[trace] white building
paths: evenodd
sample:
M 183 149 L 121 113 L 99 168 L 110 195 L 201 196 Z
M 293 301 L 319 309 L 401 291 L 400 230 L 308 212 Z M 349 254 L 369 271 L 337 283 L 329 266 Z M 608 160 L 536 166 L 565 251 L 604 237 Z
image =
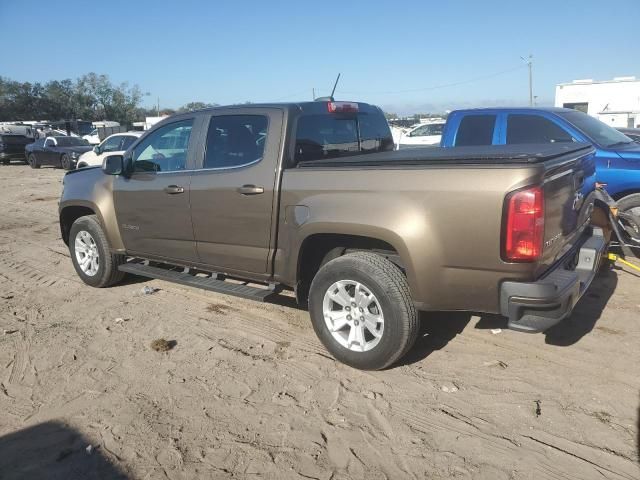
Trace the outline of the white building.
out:
M 595 81 L 591 79 L 581 80 L 575 80 L 570 83 L 556 85 L 555 107 L 571 108 L 585 112 L 614 127 L 640 127 L 640 81 L 633 77 L 617 77 L 612 80 L 604 81 Z

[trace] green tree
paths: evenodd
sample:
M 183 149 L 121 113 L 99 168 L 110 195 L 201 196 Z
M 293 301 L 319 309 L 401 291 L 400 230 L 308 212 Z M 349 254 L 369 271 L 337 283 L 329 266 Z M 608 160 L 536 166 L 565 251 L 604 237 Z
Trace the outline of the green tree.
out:
M 14 81 L 0 76 L 0 121 L 40 120 L 44 119 L 52 121 L 78 119 L 91 121 L 102 120 L 114 120 L 126 125 L 140 118 L 138 107 L 142 98 L 142 94 L 138 86 L 131 87 L 126 83 L 114 86 L 107 76 L 90 73 L 77 79 L 53 80 L 45 84 Z
M 184 105 L 177 110 L 179 112 L 185 112 L 203 109 L 218 106 L 218 104 L 212 103 L 208 103 L 197 101 L 193 102 L 190 102 Z

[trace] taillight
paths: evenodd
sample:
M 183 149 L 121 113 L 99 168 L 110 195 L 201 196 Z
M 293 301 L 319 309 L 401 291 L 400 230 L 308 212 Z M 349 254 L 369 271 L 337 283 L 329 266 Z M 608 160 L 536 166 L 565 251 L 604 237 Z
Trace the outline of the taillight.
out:
M 329 113 L 353 112 L 359 112 L 359 107 L 358 103 L 354 102 L 337 102 L 333 101 L 327 103 L 327 108 Z
M 503 239 L 503 259 L 512 262 L 522 262 L 533 261 L 539 258 L 542 253 L 544 232 L 544 195 L 541 187 L 537 186 L 510 193 L 505 202 L 506 212 Z

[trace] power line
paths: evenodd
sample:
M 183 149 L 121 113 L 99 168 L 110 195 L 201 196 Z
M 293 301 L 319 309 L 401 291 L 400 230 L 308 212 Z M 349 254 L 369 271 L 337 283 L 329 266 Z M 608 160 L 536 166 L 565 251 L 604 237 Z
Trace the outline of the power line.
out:
M 369 95 L 388 95 L 408 93 L 427 91 L 462 85 L 496 77 L 498 76 L 525 68 L 528 65 L 519 65 L 519 66 L 486 75 L 475 77 L 451 83 L 438 85 L 427 87 L 394 91 L 373 91 L 367 92 L 359 91 L 357 92 L 340 90 L 340 93 L 346 94 Z

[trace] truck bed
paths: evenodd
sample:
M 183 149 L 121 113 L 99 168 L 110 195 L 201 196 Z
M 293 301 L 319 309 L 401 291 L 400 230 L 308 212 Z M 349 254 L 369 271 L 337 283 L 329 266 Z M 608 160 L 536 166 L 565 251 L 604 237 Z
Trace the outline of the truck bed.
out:
M 593 147 L 586 143 L 571 143 L 567 144 L 505 145 L 443 148 L 437 147 L 414 148 L 401 150 L 318 160 L 300 162 L 296 165 L 300 168 L 321 167 L 376 167 L 430 165 L 440 165 L 444 163 L 453 165 L 512 164 L 534 164 L 549 161 L 563 156 L 588 152 Z

